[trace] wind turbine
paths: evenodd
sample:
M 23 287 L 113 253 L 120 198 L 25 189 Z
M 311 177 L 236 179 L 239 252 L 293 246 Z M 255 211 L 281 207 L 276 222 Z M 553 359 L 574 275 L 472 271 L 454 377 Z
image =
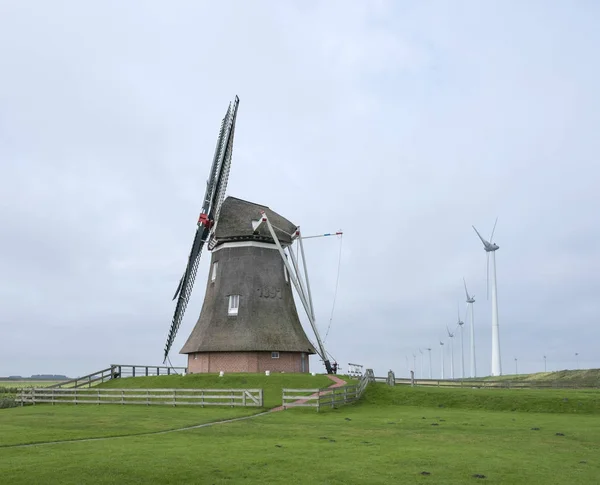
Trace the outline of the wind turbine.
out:
M 443 348 L 444 344 L 441 340 L 440 342 L 441 356 L 441 379 L 444 380 L 444 350 L 443 352 L 444 346 Z
M 499 329 L 498 316 L 497 286 L 496 275 L 496 267 L 495 252 L 499 249 L 498 245 L 492 242 L 497 221 L 497 217 L 490 237 L 489 243 L 483 238 L 474 226 L 472 226 L 475 231 L 482 242 L 487 255 L 487 287 L 489 296 L 489 257 L 491 252 L 492 264 L 492 348 L 491 371 L 492 376 L 497 376 L 502 375 L 500 351 Z
M 471 377 L 476 377 L 476 364 L 475 347 L 475 343 L 474 316 L 474 301 L 475 303 L 474 295 L 469 295 L 465 279 L 463 278 L 464 285 L 465 289 L 467 306 L 467 312 L 466 321 L 470 315 L 470 340 L 471 352 L 470 361 L 471 373 Z
M 453 343 L 454 333 L 451 333 L 448 327 L 447 328 L 448 336 L 450 340 L 451 359 L 450 363 L 450 367 L 451 379 L 454 379 L 454 374 L 453 355 Z
M 547 367 L 546 363 L 547 357 L 546 355 L 543 356 L 544 362 L 544 372 L 547 372 Z
M 421 355 L 421 361 L 420 378 L 422 379 L 424 378 L 423 367 L 423 352 L 419 347 L 419 352 Z
M 428 351 L 429 355 L 429 379 L 432 379 L 432 368 L 431 351 L 432 349 L 430 348 L 425 349 Z
M 464 357 L 464 347 L 463 332 L 463 328 L 464 322 L 461 320 L 460 315 L 460 310 L 458 306 L 457 310 L 458 314 L 458 319 L 457 324 L 460 329 L 461 343 L 461 368 L 462 376 L 463 380 L 465 378 Z
M 416 354 L 413 353 L 413 373 L 414 371 L 413 377 L 417 378 L 416 377 Z

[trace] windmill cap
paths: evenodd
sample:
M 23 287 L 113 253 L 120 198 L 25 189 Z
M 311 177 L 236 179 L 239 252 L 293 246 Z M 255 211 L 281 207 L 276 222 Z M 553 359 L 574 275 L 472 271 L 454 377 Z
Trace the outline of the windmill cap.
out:
M 258 241 L 270 243 L 275 243 L 266 224 L 262 223 L 259 227 L 255 229 L 253 222 L 262 221 L 265 214 L 271 223 L 281 244 L 285 246 L 292 243 L 292 237 L 297 230 L 297 226 L 282 216 L 266 206 L 241 199 L 229 196 L 223 202 L 215 230 L 215 237 L 217 241 L 217 245 L 225 242 L 242 241 Z

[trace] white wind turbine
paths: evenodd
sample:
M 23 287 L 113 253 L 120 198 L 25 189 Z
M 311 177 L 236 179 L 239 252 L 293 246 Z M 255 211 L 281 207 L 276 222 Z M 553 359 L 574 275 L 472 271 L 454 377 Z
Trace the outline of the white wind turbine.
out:
M 497 286 L 496 275 L 496 267 L 495 252 L 499 249 L 498 245 L 492 242 L 497 221 L 497 217 L 488 243 L 483 237 L 482 237 L 474 226 L 472 226 L 475 231 L 482 242 L 487 255 L 487 272 L 488 294 L 489 292 L 489 257 L 491 252 L 492 264 L 492 357 L 491 362 L 492 376 L 497 376 L 502 375 L 500 351 L 499 329 L 498 316 Z
M 463 278 L 464 285 L 465 289 L 467 306 L 467 311 L 466 320 L 468 320 L 470 314 L 470 339 L 471 353 L 470 357 L 471 377 L 476 377 L 476 365 L 475 348 L 475 344 L 474 317 L 474 301 L 475 303 L 474 295 L 469 295 L 465 279 Z
M 441 379 L 444 380 L 444 344 L 441 340 L 440 342 L 441 356 Z
M 424 378 L 424 374 L 423 369 L 424 369 L 423 365 L 423 361 L 424 355 L 423 351 L 419 348 L 419 353 L 421 354 L 420 371 L 420 376 L 418 376 L 422 379 Z
M 432 349 L 430 348 L 425 349 L 428 351 L 429 355 L 429 379 L 432 379 L 432 368 L 431 351 Z
M 453 355 L 453 343 L 454 333 L 450 332 L 449 328 L 447 326 L 447 330 L 450 343 L 451 359 L 450 363 L 450 367 L 451 379 L 454 379 L 454 369 L 453 360 L 454 362 Z
M 460 309 L 458 306 L 457 310 L 458 314 L 458 319 L 457 324 L 460 330 L 461 346 L 461 369 L 462 377 L 464 380 L 465 376 L 464 357 L 464 349 L 463 328 L 464 322 L 461 320 L 460 315 Z

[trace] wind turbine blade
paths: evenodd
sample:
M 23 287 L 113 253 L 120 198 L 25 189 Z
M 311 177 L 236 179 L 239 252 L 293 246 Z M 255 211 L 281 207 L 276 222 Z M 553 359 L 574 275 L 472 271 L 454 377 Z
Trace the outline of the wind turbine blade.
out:
M 481 235 L 474 226 L 472 226 L 478 236 L 484 245 L 485 247 L 488 243 Z
M 490 244 L 493 240 L 493 237 L 495 230 L 496 225 L 498 220 L 498 218 L 497 216 L 494 224 L 493 229 L 491 233 L 490 240 Z
M 489 254 L 491 253 L 487 252 L 486 255 L 486 299 L 490 300 L 489 299 Z
M 464 285 L 467 301 L 469 298 L 469 296 L 466 283 L 464 276 L 463 279 Z

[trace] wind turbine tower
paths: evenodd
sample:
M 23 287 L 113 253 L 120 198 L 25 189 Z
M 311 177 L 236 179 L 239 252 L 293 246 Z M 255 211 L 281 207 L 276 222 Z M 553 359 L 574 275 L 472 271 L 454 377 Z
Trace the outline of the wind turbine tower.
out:
M 420 371 L 420 376 L 418 376 L 422 379 L 424 378 L 424 374 L 423 369 L 424 371 L 423 361 L 424 355 L 423 351 L 419 348 L 419 353 L 421 354 Z
M 453 355 L 453 342 L 454 334 L 450 332 L 450 331 L 447 326 L 447 330 L 450 343 L 451 359 L 450 363 L 450 367 L 451 379 L 454 379 L 454 369 L 453 360 L 454 362 Z
M 490 241 L 486 241 L 480 234 L 474 226 L 472 226 L 475 231 L 482 242 L 487 255 L 487 282 L 489 291 L 489 262 L 491 253 L 492 265 L 492 347 L 491 372 L 492 376 L 498 376 L 502 375 L 500 351 L 498 312 L 497 290 L 495 253 L 499 248 L 498 244 L 493 243 L 493 237 L 497 221 L 497 217 L 490 237 Z
M 469 295 L 465 279 L 463 278 L 464 285 L 465 289 L 467 306 L 467 315 L 466 319 L 467 321 L 470 315 L 470 348 L 471 346 L 470 365 L 471 377 L 476 377 L 476 365 L 475 342 L 474 317 L 474 306 L 475 300 L 474 295 Z
M 461 320 L 460 315 L 460 310 L 461 309 L 457 308 L 458 314 L 458 319 L 457 324 L 460 329 L 461 345 L 461 369 L 462 377 L 464 380 L 465 376 L 464 357 L 464 349 L 463 328 L 464 322 Z
M 425 349 L 428 351 L 429 355 L 429 379 L 432 379 L 432 366 L 431 351 L 432 349 L 430 348 Z
M 444 344 L 441 340 L 440 342 L 441 356 L 441 378 L 443 381 L 444 377 Z

